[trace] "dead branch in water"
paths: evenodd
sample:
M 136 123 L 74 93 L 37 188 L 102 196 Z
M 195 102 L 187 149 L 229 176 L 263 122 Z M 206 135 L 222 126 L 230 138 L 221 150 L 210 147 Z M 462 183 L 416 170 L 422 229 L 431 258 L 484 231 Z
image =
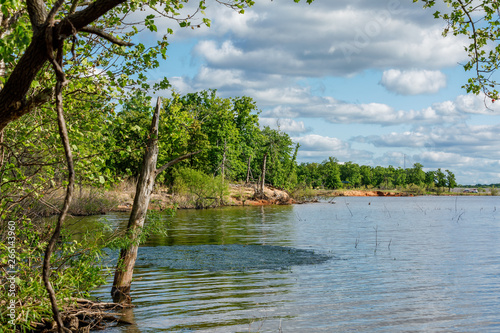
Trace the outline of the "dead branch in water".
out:
M 90 330 L 103 329 L 107 326 L 114 323 L 131 325 L 132 323 L 121 318 L 122 313 L 116 312 L 123 309 L 133 307 L 133 305 L 108 302 L 97 302 L 80 298 L 63 299 L 67 302 L 61 312 L 61 318 L 65 329 L 75 332 L 83 333 L 84 332 L 90 332 Z M 50 321 L 39 323 L 33 323 L 34 332 L 57 332 L 57 326 L 55 321 Z

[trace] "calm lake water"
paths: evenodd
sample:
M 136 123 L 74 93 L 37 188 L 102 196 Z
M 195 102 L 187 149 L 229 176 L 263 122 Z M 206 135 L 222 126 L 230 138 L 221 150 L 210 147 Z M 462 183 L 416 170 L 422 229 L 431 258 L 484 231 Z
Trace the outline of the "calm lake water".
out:
M 176 217 L 169 219 L 169 237 L 154 237 L 146 245 L 250 244 L 287 246 L 332 255 L 333 259 L 318 265 L 293 266 L 288 269 L 239 272 L 235 271 L 179 270 L 136 266 L 132 291 L 135 308 L 124 312 L 124 318 L 134 321 L 135 325 L 110 328 L 108 332 L 500 332 L 500 197 L 423 197 L 401 198 L 367 197 L 339 197 L 335 203 L 322 203 L 288 206 L 242 207 L 195 211 L 179 211 Z M 118 226 L 127 220 L 128 214 L 107 215 L 108 222 Z M 95 294 L 108 302 L 110 285 L 98 289 Z

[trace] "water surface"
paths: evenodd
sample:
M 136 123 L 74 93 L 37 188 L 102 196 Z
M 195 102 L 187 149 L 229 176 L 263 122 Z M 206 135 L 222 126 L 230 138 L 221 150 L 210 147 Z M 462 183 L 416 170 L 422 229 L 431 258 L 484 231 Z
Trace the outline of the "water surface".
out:
M 410 198 L 348 197 L 336 199 L 336 204 L 322 203 L 288 206 L 242 207 L 195 211 L 179 211 L 176 217 L 168 219 L 169 237 L 157 236 L 149 240 L 145 246 L 245 244 L 284 246 L 314 251 L 320 254 L 332 255 L 336 258 L 317 265 L 293 266 L 286 269 L 238 271 L 180 270 L 147 266 L 136 266 L 132 294 L 135 308 L 124 312 L 124 317 L 134 321 L 135 325 L 110 328 L 107 332 L 410 332 L 500 332 L 500 197 L 416 197 Z M 117 225 L 127 220 L 127 213 L 106 216 L 110 224 Z M 94 293 L 108 301 L 109 286 L 105 286 Z

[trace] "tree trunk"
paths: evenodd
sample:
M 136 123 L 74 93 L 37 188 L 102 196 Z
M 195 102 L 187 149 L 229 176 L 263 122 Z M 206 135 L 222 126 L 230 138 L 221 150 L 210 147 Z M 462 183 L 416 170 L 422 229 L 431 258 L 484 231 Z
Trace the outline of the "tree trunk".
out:
M 250 169 L 251 161 L 251 154 L 248 158 L 247 166 L 247 170 L 246 183 L 247 184 L 249 183 L 251 168 Z
M 138 245 L 138 239 L 144 224 L 150 199 L 154 186 L 156 174 L 156 166 L 158 154 L 158 136 L 159 114 L 161 102 L 161 98 L 158 98 L 150 130 L 148 143 L 144 157 L 142 169 L 140 173 L 133 205 L 127 228 L 128 237 L 131 243 L 127 248 L 121 250 L 120 256 L 115 273 L 111 294 L 115 302 L 130 302 L 130 290 L 135 262 L 137 257 Z
M 74 183 L 75 173 L 74 175 L 73 159 L 66 126 L 63 113 L 62 98 L 62 84 L 59 80 L 56 84 L 56 105 L 58 117 L 59 131 L 65 153 L 68 169 L 68 183 L 62 211 L 61 211 L 53 233 L 50 239 L 45 252 L 42 271 L 42 277 L 50 299 L 54 318 L 57 323 L 58 332 L 65 332 L 64 326 L 58 309 L 55 292 L 50 281 L 50 270 L 51 272 L 50 261 L 51 257 L 55 250 L 56 244 L 59 239 L 61 229 L 73 197 Z
M 261 185 L 261 195 L 264 196 L 265 179 L 266 171 L 266 165 L 268 153 L 265 153 L 263 160 L 262 170 Z
M 1 130 L 0 133 L 0 168 L 3 167 L 5 155 L 5 148 L 3 144 L 4 142 L 4 130 Z
M 136 192 L 132 209 L 127 228 L 127 233 L 130 243 L 128 247 L 121 250 L 115 273 L 114 280 L 111 292 L 114 302 L 120 303 L 131 301 L 130 292 L 134 266 L 136 261 L 139 244 L 139 237 L 142 231 L 147 213 L 150 199 L 154 186 L 156 177 L 168 168 L 177 163 L 201 152 L 201 150 L 183 155 L 174 159 L 157 169 L 156 166 L 158 154 L 158 137 L 159 115 L 161 107 L 161 99 L 158 98 L 150 130 L 148 143 L 144 157 L 143 164 L 136 187 Z
M 226 159 L 227 142 L 225 138 L 224 143 L 223 159 L 222 162 L 222 172 L 221 170 L 222 178 L 222 182 L 224 182 L 225 178 Z

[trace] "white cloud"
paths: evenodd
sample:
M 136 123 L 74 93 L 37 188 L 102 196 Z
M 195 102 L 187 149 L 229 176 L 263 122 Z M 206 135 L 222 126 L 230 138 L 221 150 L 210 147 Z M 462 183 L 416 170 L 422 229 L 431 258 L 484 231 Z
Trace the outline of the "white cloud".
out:
M 408 131 L 399 133 L 395 132 L 383 135 L 361 136 L 357 136 L 353 138 L 353 142 L 370 143 L 377 147 L 390 148 L 425 149 L 428 153 L 427 158 L 431 160 L 430 156 L 452 154 L 458 155 L 464 158 L 480 158 L 496 160 L 500 160 L 500 137 L 498 133 L 500 130 L 500 124 L 492 125 L 482 125 L 470 126 L 464 124 L 460 125 L 443 127 L 421 127 L 417 128 L 413 131 Z
M 469 94 L 467 95 L 462 95 L 458 96 L 455 102 L 457 109 L 464 113 L 478 114 L 489 115 L 500 112 L 500 106 L 498 102 L 496 103 L 492 102 L 491 99 L 485 97 L 482 93 L 478 95 Z
M 367 151 L 352 149 L 349 143 L 347 143 L 337 138 L 318 135 L 314 134 L 297 137 L 292 137 L 292 141 L 300 143 L 300 147 L 298 153 L 298 159 L 302 161 L 309 161 L 320 162 L 330 157 L 335 157 L 341 161 L 346 161 L 367 160 L 373 157 L 373 153 Z
M 380 84 L 390 91 L 398 94 L 405 95 L 431 94 L 436 93 L 442 88 L 446 87 L 446 77 L 441 71 L 419 70 L 407 70 L 403 71 L 395 69 L 391 69 L 383 72 L 382 78 Z
M 297 141 L 301 144 L 302 150 L 315 151 L 334 151 L 345 150 L 349 148 L 349 145 L 346 143 L 341 141 L 340 139 L 313 134 L 304 136 L 291 138 L 292 140 Z
M 422 67 L 440 68 L 444 66 L 453 66 L 467 58 L 462 48 L 467 40 L 452 36 L 445 38 L 441 36 L 442 28 L 438 21 L 433 21 L 431 12 L 423 15 L 418 5 L 402 3 L 398 1 L 377 2 L 371 1 L 339 1 L 306 5 L 302 3 L 270 2 L 262 1 L 246 11 L 244 15 L 240 15 L 220 5 L 208 7 L 207 15 L 213 22 L 211 29 L 179 30 L 175 38 L 201 38 L 194 53 L 210 67 L 224 69 L 240 69 L 263 73 L 279 73 L 283 75 L 324 77 L 330 75 L 352 75 L 370 68 L 384 69 L 388 67 L 407 69 Z
M 185 94 L 188 93 L 196 91 L 191 86 L 188 81 L 184 80 L 186 79 L 182 77 L 170 77 L 169 79 L 169 83 L 171 84 L 175 91 L 176 91 L 181 94 Z
M 284 118 L 265 118 L 261 117 L 259 120 L 259 124 L 262 126 L 268 126 L 275 129 L 278 129 L 287 133 L 302 133 L 307 131 L 307 130 L 303 121 L 296 121 L 292 119 Z
M 457 122 L 467 117 L 457 110 L 453 102 L 441 103 L 419 110 L 397 110 L 386 104 L 378 103 L 361 103 L 357 104 L 349 103 L 337 100 L 331 97 L 315 97 L 310 99 L 306 105 L 290 106 L 289 112 L 300 117 L 305 117 L 322 118 L 331 123 L 354 124 L 377 124 L 385 126 L 407 124 L 417 125 L 420 124 L 433 124 L 447 122 Z M 268 112 L 273 115 L 273 110 Z
M 180 94 L 210 88 L 218 89 L 220 94 L 226 97 L 243 95 L 252 97 L 257 103 L 259 107 L 265 109 L 261 116 L 269 118 L 321 118 L 330 123 L 339 124 L 376 124 L 384 126 L 391 126 L 409 124 L 416 126 L 427 124 L 431 125 L 449 123 L 461 123 L 474 114 L 491 115 L 500 114 L 500 102 L 493 103 L 489 100 L 485 102 L 484 95 L 459 95 L 456 99 L 435 103 L 428 107 L 417 109 L 402 110 L 393 108 L 389 104 L 379 103 L 351 103 L 327 96 L 322 97 L 314 95 L 310 87 L 305 87 L 289 81 L 286 76 L 249 73 L 242 70 L 216 69 L 201 67 L 198 74 L 192 79 L 175 77 L 170 79 L 171 83 Z

